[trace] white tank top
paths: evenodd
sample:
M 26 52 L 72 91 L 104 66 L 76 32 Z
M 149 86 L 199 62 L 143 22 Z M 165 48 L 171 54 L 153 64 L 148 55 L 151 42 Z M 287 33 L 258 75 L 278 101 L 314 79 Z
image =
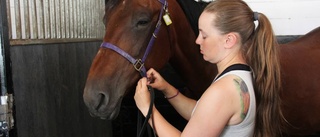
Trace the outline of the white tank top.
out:
M 216 81 L 220 80 L 222 78 L 227 75 L 231 75 L 229 74 L 235 75 L 241 78 L 246 84 L 248 88 L 250 99 L 250 103 L 249 107 L 248 112 L 244 120 L 240 123 L 236 125 L 226 126 L 220 136 L 223 137 L 252 137 L 253 135 L 255 122 L 256 112 L 256 103 L 253 85 L 252 75 L 253 76 L 251 71 L 241 70 L 232 70 L 228 72 L 225 72 L 227 73 L 221 75 Z M 194 112 L 197 106 L 197 103 L 192 113 Z
M 226 126 L 223 131 L 221 135 L 221 137 L 252 137 L 253 135 L 255 123 L 256 111 L 256 103 L 253 85 L 252 76 L 252 72 L 248 71 L 238 70 L 235 70 L 228 72 L 219 78 L 218 80 L 224 76 L 232 74 L 240 77 L 246 84 L 248 88 L 250 97 L 250 103 L 249 107 L 248 112 L 244 120 L 240 123 L 236 125 Z

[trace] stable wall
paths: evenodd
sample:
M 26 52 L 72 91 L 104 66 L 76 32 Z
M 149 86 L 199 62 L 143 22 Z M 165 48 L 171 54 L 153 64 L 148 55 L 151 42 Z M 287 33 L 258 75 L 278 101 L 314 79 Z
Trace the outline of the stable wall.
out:
M 112 128 L 111 121 L 102 120 L 98 118 L 91 117 L 83 101 L 83 91 L 87 75 L 93 58 L 97 52 L 101 41 L 97 42 L 68 43 L 60 44 L 33 45 L 23 46 L 11 46 L 10 50 L 11 54 L 13 84 L 15 104 L 15 126 L 16 134 L 10 137 L 112 137 Z
M 252 9 L 252 10 L 263 13 L 269 18 L 273 26 L 274 31 L 276 35 L 303 35 L 312 30 L 320 26 L 320 0 L 245 0 Z

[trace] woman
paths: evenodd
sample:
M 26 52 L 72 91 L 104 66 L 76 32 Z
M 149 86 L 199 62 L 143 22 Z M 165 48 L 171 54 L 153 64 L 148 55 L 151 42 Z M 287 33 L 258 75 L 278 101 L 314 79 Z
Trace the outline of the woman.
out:
M 137 84 L 135 96 L 136 105 L 146 117 L 150 101 L 150 95 L 147 89 L 147 85 L 162 91 L 172 105 L 188 122 L 182 133 L 167 122 L 153 105 L 153 122 L 149 121 L 157 133 L 159 137 L 189 136 L 198 137 L 228 136 L 233 137 L 264 136 L 273 137 L 280 136 L 280 126 L 281 116 L 279 92 L 280 90 L 280 74 L 277 45 L 270 23 L 266 16 L 261 13 L 253 12 L 246 3 L 240 0 L 215 0 L 208 5 L 200 16 L 199 21 L 199 35 L 197 38 L 196 43 L 200 45 L 200 51 L 203 55 L 204 60 L 208 61 L 217 65 L 218 71 L 218 75 L 211 85 L 206 90 L 198 101 L 193 100 L 179 93 L 180 92 L 163 79 L 154 69 L 150 69 L 147 73 L 148 78 L 152 78 L 154 82 L 148 82 L 146 78 L 142 78 Z M 255 29 L 254 21 L 257 21 L 258 25 Z

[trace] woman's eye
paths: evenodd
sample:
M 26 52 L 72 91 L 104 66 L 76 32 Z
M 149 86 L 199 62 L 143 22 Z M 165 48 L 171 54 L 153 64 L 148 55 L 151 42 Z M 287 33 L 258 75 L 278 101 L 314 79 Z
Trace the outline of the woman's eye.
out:
M 206 35 L 200 32 L 199 35 L 199 37 L 200 35 L 202 39 L 206 39 L 208 37 Z

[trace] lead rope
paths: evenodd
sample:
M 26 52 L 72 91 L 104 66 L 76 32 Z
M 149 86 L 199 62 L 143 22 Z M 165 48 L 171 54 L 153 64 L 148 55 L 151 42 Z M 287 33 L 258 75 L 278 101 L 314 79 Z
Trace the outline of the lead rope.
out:
M 154 91 L 152 87 L 148 86 L 148 89 L 150 93 L 151 99 L 150 105 L 149 107 L 148 114 L 147 114 L 145 119 L 141 127 L 142 119 L 143 115 L 142 114 L 139 110 L 138 115 L 138 124 L 137 137 L 143 137 L 148 121 L 152 116 L 152 110 L 154 102 Z M 148 135 L 151 136 L 151 132 L 153 132 L 153 136 L 156 137 L 155 130 L 151 131 L 150 127 L 148 125 Z M 152 120 L 152 124 L 154 123 L 153 118 L 150 120 Z M 140 130 L 138 129 L 141 128 Z
M 149 120 L 152 116 L 152 110 L 154 103 L 155 94 L 154 93 L 154 89 L 150 86 L 149 85 L 147 86 L 149 93 L 150 91 L 150 103 L 149 107 L 148 112 L 142 125 L 142 121 L 143 115 L 138 109 L 137 121 L 138 119 L 137 124 L 137 137 L 143 137 L 143 136 L 145 132 L 146 127 L 148 127 L 148 136 L 151 137 L 152 137 L 151 132 L 153 132 L 153 137 L 156 137 L 156 133 L 154 129 L 155 128 L 149 129 L 152 127 L 148 126 L 147 125 L 147 124 Z M 146 74 L 142 71 L 140 71 L 140 75 L 143 77 L 146 77 Z M 152 119 L 153 128 L 154 126 L 154 121 L 152 117 L 151 121 Z

